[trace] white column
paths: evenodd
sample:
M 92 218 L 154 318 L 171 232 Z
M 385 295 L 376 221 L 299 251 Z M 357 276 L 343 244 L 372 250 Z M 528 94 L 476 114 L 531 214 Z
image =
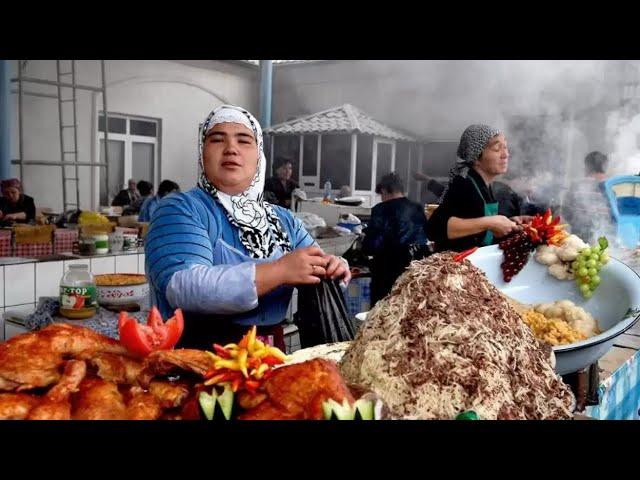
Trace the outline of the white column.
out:
M 351 143 L 350 178 L 350 186 L 352 194 L 355 192 L 356 176 L 357 148 L 357 134 L 353 133 L 351 137 Z

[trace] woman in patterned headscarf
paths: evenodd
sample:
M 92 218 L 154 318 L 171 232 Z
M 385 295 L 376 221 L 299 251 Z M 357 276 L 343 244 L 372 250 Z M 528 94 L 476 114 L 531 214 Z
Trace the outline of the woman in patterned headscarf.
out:
M 7 222 L 20 222 L 25 223 L 35 219 L 35 206 L 33 198 L 22 193 L 21 182 L 16 178 L 1 180 L 0 184 L 2 191 L 2 197 L 0 197 L 0 220 Z
M 497 213 L 499 206 L 492 188 L 492 182 L 498 176 L 507 172 L 509 155 L 506 140 L 502 132 L 487 125 L 471 125 L 463 132 L 457 151 L 458 163 L 451 169 L 449 182 L 440 200 L 440 205 L 429 219 L 428 228 L 429 236 L 436 244 L 437 250 L 450 250 L 461 251 L 477 246 L 491 245 L 498 238 L 505 236 L 517 228 L 517 224 L 527 220 L 525 217 L 514 217 L 510 219 Z
M 266 165 L 261 128 L 254 116 L 241 107 L 224 105 L 213 110 L 203 124 L 199 137 L 199 186 L 185 193 L 173 194 L 161 200 L 151 219 L 151 225 L 145 241 L 147 275 L 151 283 L 155 303 L 165 317 L 170 316 L 175 308 L 181 308 L 185 313 L 185 330 L 181 342 L 182 346 L 210 348 L 211 342 L 225 343 L 234 342 L 244 334 L 249 325 L 258 325 L 258 333 L 265 336 L 271 335 L 277 345 L 284 349 L 282 330 L 278 325 L 284 320 L 292 292 L 292 286 L 319 283 L 324 277 L 350 279 L 348 267 L 340 258 L 323 253 L 298 220 L 285 209 L 271 205 L 263 200 Z

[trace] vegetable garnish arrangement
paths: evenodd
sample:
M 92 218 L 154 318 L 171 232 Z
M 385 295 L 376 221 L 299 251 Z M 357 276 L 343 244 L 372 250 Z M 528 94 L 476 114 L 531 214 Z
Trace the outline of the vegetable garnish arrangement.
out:
M 177 344 L 183 332 L 184 326 L 182 311 L 178 309 L 174 312 L 174 316 L 165 323 L 158 309 L 154 306 L 150 310 L 147 321 L 147 325 L 140 324 L 135 318 L 128 316 L 126 312 L 119 313 L 118 327 L 120 342 L 128 351 L 140 357 L 145 357 L 154 351 L 161 350 L 170 350 Z
M 568 233 L 564 229 L 565 225 L 561 225 L 559 216 L 554 218 L 549 208 L 544 215 L 536 214 L 530 223 L 524 225 L 523 230 L 511 235 L 499 243 L 499 248 L 503 250 L 504 254 L 504 260 L 501 266 L 503 273 L 503 278 L 505 282 L 510 282 L 513 277 L 522 270 L 528 261 L 531 253 L 534 249 L 540 245 L 559 245 L 568 237 Z
M 273 366 L 283 364 L 287 357 L 282 351 L 275 347 L 266 345 L 256 337 L 257 327 L 253 326 L 238 344 L 233 343 L 222 346 L 217 344 L 213 345 L 215 353 L 207 352 L 215 361 L 215 368 L 205 374 L 205 386 L 228 384 L 231 391 L 235 393 L 240 390 L 245 390 L 251 394 L 255 394 L 260 384 L 270 376 Z

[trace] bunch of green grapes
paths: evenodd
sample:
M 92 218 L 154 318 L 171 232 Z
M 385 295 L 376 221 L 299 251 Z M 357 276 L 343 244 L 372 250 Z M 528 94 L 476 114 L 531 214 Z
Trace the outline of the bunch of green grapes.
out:
M 572 263 L 572 267 L 575 277 L 576 283 L 584 298 L 589 299 L 600 284 L 601 280 L 599 273 L 603 266 L 607 264 L 609 260 L 608 250 L 608 242 L 605 237 L 601 237 L 594 245 L 580 250 L 577 259 Z

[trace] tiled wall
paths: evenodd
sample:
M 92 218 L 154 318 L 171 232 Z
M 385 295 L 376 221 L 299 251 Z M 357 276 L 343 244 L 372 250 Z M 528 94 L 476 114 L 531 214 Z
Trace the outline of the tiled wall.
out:
M 93 274 L 114 273 L 144 273 L 145 254 L 141 253 L 124 255 L 71 260 L 33 263 L 0 266 L 0 341 L 5 338 L 4 317 L 4 311 L 33 311 L 40 296 L 57 296 L 59 292 L 59 283 L 69 264 L 75 264 L 79 263 L 88 265 Z M 11 332 L 7 332 L 8 338 Z

